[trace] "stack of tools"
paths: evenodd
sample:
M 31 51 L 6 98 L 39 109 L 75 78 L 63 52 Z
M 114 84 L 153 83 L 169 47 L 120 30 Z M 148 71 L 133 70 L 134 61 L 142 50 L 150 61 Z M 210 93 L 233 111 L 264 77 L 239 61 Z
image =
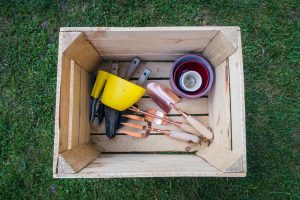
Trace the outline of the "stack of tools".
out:
M 137 85 L 128 81 L 141 62 L 139 58 L 135 57 L 123 77 L 118 77 L 118 65 L 113 63 L 110 73 L 99 70 L 91 95 L 90 123 L 92 123 L 96 117 L 98 119 L 100 124 L 104 118 L 105 120 L 105 128 L 107 137 L 112 138 L 116 135 L 117 130 L 122 126 L 124 126 L 144 131 L 143 133 L 129 130 L 121 130 L 120 132 L 130 136 L 143 138 L 148 136 L 151 131 L 155 132 L 162 133 L 172 138 L 186 142 L 199 143 L 200 140 L 205 141 L 211 141 L 213 138 L 213 132 L 192 116 L 178 108 L 176 105 L 181 99 L 168 88 L 158 83 L 148 83 L 146 91 L 142 86 L 151 74 L 151 70 L 147 68 L 144 69 L 137 81 Z M 195 83 L 193 87 L 197 87 L 199 90 L 203 77 L 198 77 L 202 74 L 195 73 L 188 68 L 186 68 L 180 80 L 185 80 L 184 87 L 189 85 L 191 83 Z M 145 90 L 150 97 L 165 113 L 164 113 L 153 108 L 145 111 L 141 110 L 135 103 L 144 95 Z M 184 117 L 187 123 L 170 120 L 167 115 L 171 109 L 175 110 Z M 179 128 L 183 131 L 168 130 L 161 127 L 170 123 Z M 127 123 L 128 118 L 136 121 L 136 123 Z M 193 66 L 193 70 L 196 70 L 197 66 Z M 198 80 L 197 85 L 194 80 L 195 78 Z M 137 115 L 142 113 L 144 116 Z M 212 81 L 213 75 L 210 75 Z M 192 60 L 191 63 L 197 62 Z M 155 126 L 159 124 L 159 128 Z M 103 89 L 102 95 L 100 94 Z
M 145 130 L 145 133 L 134 132 L 130 131 L 125 131 L 124 129 L 123 133 L 124 133 L 131 136 L 138 137 L 146 137 L 151 131 L 155 131 L 169 136 L 170 137 L 181 140 L 186 142 L 190 142 L 197 143 L 200 141 L 198 137 L 194 135 L 184 132 L 171 130 L 167 130 L 155 128 L 153 128 L 150 121 L 143 117 L 135 115 L 122 115 L 125 117 L 135 120 L 144 122 L 148 122 L 146 126 L 144 125 L 129 123 L 122 123 L 123 125 L 137 129 L 141 130 Z
M 137 84 L 134 84 L 128 81 L 141 62 L 139 58 L 135 57 L 132 61 L 131 65 L 128 70 L 124 78 L 118 77 L 118 64 L 113 64 L 111 69 L 111 73 L 100 71 L 98 72 L 96 80 L 94 84 L 91 96 L 90 111 L 90 123 L 94 122 L 95 118 L 98 118 L 99 125 L 105 118 L 105 125 L 106 135 L 110 138 L 114 137 L 118 128 L 120 128 L 120 121 L 125 121 L 121 119 L 121 114 L 124 110 L 138 101 L 146 90 L 142 87 L 144 83 L 151 74 L 151 69 L 145 68 L 143 72 L 139 78 Z M 104 87 L 104 90 L 101 96 L 100 93 Z M 101 102 L 99 99 L 101 98 Z

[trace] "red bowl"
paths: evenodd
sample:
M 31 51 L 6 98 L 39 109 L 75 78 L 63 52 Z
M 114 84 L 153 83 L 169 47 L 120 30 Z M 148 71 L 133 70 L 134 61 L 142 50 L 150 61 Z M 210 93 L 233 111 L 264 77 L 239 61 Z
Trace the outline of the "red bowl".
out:
M 197 95 L 203 92 L 208 87 L 209 81 L 209 73 L 205 66 L 204 67 L 201 63 L 193 61 L 188 61 L 179 65 L 175 70 L 173 76 L 176 86 L 182 92 L 191 95 Z M 196 71 L 200 75 L 202 79 L 202 83 L 199 89 L 195 91 L 191 92 L 190 91 L 186 91 L 180 86 L 179 81 L 181 76 L 186 72 L 188 72 L 189 71 Z

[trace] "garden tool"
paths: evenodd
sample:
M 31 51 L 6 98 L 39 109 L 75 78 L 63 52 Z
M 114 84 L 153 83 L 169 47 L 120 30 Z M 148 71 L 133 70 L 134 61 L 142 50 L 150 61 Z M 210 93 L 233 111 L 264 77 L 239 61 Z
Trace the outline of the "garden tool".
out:
M 185 132 L 171 130 L 167 130 L 155 128 L 151 127 L 148 123 L 148 125 L 144 125 L 131 123 L 121 123 L 125 126 L 137 129 L 144 130 L 145 130 L 146 133 L 141 133 L 129 131 L 125 131 L 124 129 L 123 133 L 136 137 L 137 134 L 139 138 L 140 137 L 144 137 L 148 135 L 151 131 L 156 131 L 164 134 L 175 139 L 181 140 L 187 142 L 199 143 L 200 140 L 199 137 Z M 133 115 L 129 116 L 127 115 L 126 117 L 140 121 L 146 121 L 146 119 L 142 117 Z
M 192 127 L 198 131 L 197 135 L 201 136 L 209 140 L 213 140 L 213 134 L 211 130 L 210 130 L 206 127 L 200 122 L 190 115 L 188 114 L 176 107 L 176 103 L 178 103 L 181 99 L 176 95 L 168 88 L 160 84 L 156 83 L 149 83 L 147 86 L 147 92 L 150 97 L 167 113 L 173 108 L 183 115 L 183 116 L 186 120 Z
M 120 120 L 123 121 L 125 120 L 121 120 L 122 117 L 120 112 L 114 109 L 107 106 L 105 106 L 104 110 L 105 120 L 105 124 L 106 134 L 109 138 L 113 138 L 116 134 L 117 129 L 119 128 Z M 138 66 L 140 62 L 140 59 L 136 57 L 137 58 L 134 58 L 131 65 L 128 70 L 126 74 L 125 79 L 129 79 L 131 77 L 135 70 Z M 142 86 L 149 76 L 151 72 L 151 70 L 147 68 L 145 68 L 138 81 L 138 85 Z M 117 66 L 113 66 L 112 68 L 112 72 L 110 73 L 117 75 Z
M 141 74 L 137 82 L 137 85 L 139 85 L 143 87 L 143 86 L 145 82 L 148 78 L 150 75 L 152 71 L 148 68 L 145 68 Z M 125 118 L 121 116 L 120 116 L 119 120 L 120 118 L 119 126 L 118 128 L 122 127 L 121 126 L 121 122 L 125 122 L 129 119 L 127 118 Z M 134 112 L 128 109 L 121 112 L 122 115 L 127 114 L 134 114 Z
M 105 126 L 106 134 L 108 138 L 113 138 L 115 135 L 118 128 L 119 116 L 119 111 L 116 110 L 107 106 L 104 106 L 104 110 L 105 122 Z M 118 75 L 118 64 L 114 63 L 113 65 L 112 63 L 111 74 Z M 99 103 L 103 105 L 101 102 Z
M 112 138 L 114 137 L 118 128 L 119 124 L 120 112 L 114 109 L 107 106 L 105 106 L 104 109 L 105 121 L 105 125 L 106 133 L 107 137 Z M 132 75 L 140 63 L 142 61 L 138 58 L 137 57 L 133 58 L 132 62 L 124 78 L 125 80 L 129 80 Z M 111 73 L 115 75 L 118 75 L 118 66 L 117 64 L 113 64 Z
M 137 107 L 136 106 L 132 106 L 128 108 L 128 109 L 145 115 L 151 117 L 156 118 L 154 119 L 159 119 L 165 122 L 173 124 L 178 127 L 187 132 L 197 135 L 199 135 L 198 131 L 196 130 L 191 126 L 185 123 L 179 122 L 174 121 L 169 119 L 166 117 L 164 117 L 157 115 L 157 111 L 156 114 L 155 114 L 141 110 Z
M 90 109 L 90 123 L 94 122 L 95 117 L 99 117 L 99 122 L 101 122 L 104 116 L 104 108 L 103 104 L 99 104 L 99 98 L 102 90 L 104 89 L 103 93 L 101 98 L 101 102 L 105 102 L 115 109 L 120 110 L 124 110 L 125 105 L 127 105 L 131 102 L 135 101 L 139 96 L 143 94 L 144 91 L 133 83 L 125 81 L 125 80 L 104 71 L 99 70 L 96 77 L 91 94 Z M 139 58 L 134 58 L 132 64 L 130 68 L 127 72 L 126 77 L 128 77 L 130 72 L 135 69 L 140 62 Z M 121 104 L 116 101 L 124 97 L 125 94 L 135 94 L 130 96 L 130 98 L 123 100 Z M 109 85 L 108 89 L 105 89 Z M 133 93 L 131 92 L 136 91 Z

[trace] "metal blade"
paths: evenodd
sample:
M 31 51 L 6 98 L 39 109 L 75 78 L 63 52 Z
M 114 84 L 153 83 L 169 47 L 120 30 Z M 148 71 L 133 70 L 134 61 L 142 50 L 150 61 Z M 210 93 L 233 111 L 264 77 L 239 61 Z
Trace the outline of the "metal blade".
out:
M 145 118 L 141 117 L 142 116 L 132 115 L 121 115 L 124 117 L 135 120 L 140 121 L 145 121 Z
M 144 133 L 141 133 L 130 131 L 123 130 L 121 133 L 131 136 L 136 137 L 145 137 L 148 136 Z
M 121 123 L 122 125 L 134 128 L 142 130 L 146 130 L 146 127 L 142 125 L 130 123 Z
M 141 61 L 142 60 L 137 57 L 136 57 L 134 58 L 133 59 L 131 65 L 128 70 L 125 77 L 126 80 L 129 80 L 132 75 L 140 63 Z
M 152 99 L 155 102 L 167 113 L 169 113 L 169 112 L 173 106 L 171 105 L 174 105 L 181 100 L 180 99 L 180 98 L 169 89 L 162 85 L 161 84 L 152 82 L 147 85 L 147 92 L 148 94 Z

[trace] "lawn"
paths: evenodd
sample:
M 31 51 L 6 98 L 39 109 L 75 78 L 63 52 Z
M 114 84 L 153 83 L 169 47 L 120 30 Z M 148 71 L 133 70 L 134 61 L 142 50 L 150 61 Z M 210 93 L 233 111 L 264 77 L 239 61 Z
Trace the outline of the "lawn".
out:
M 79 3 L 75 1 L 26 1 L 22 3 L 0 0 L 0 99 L 0 162 L 0 199 L 73 199 L 77 198 L 88 199 L 257 199 L 300 199 L 300 38 L 300 1 L 295 0 L 257 1 L 246 0 L 234 1 L 194 1 L 172 0 L 130 1 L 121 0 L 113 1 L 92 1 Z M 54 126 L 54 116 L 56 81 L 56 70 L 59 27 L 71 26 L 199 26 L 202 25 L 223 25 L 240 26 L 242 35 L 246 99 L 247 146 L 248 174 L 246 178 L 155 178 L 62 180 L 52 179 L 52 161 Z

